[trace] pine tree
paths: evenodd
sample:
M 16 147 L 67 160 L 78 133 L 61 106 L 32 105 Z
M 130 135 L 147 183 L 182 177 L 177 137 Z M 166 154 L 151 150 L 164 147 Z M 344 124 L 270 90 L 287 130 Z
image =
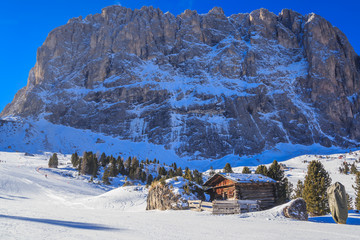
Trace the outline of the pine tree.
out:
M 304 186 L 302 181 L 300 180 L 298 180 L 296 188 L 294 189 L 294 193 L 291 198 L 294 199 L 299 198 L 303 198 L 303 192 Z
M 50 158 L 48 162 L 49 169 L 50 168 L 57 168 L 58 166 L 58 158 L 56 153 L 53 153 L 53 154 Z
M 77 168 L 79 164 L 79 157 L 76 151 L 73 155 L 72 153 L 71 160 L 71 162 L 74 168 Z
M 97 161 L 97 157 L 98 156 L 94 155 L 92 157 L 92 178 L 98 177 L 97 176 L 99 168 L 98 159 Z
M 139 166 L 139 162 L 137 158 L 138 157 L 133 157 L 131 161 L 131 168 L 135 173 L 135 171 Z
M 129 175 L 131 164 L 131 157 L 129 156 L 127 160 L 126 160 L 124 164 L 125 170 L 125 175 Z
M 115 159 L 112 155 L 110 158 L 110 163 L 109 176 L 112 177 L 116 177 L 118 174 L 118 169 L 116 165 Z
M 79 159 L 78 170 L 79 176 L 81 173 L 81 168 L 82 162 L 83 160 L 81 156 Z
M 177 176 L 182 176 L 183 174 L 182 168 L 180 167 L 176 169 L 175 174 Z
M 347 162 L 344 162 L 344 173 L 347 175 L 348 174 L 350 170 L 349 165 Z
M 135 170 L 133 175 L 134 179 L 138 179 L 138 181 L 141 177 L 141 171 L 142 171 L 139 166 L 138 166 Z
M 267 176 L 277 181 L 282 181 L 284 178 L 284 172 L 281 168 L 277 161 L 275 159 L 272 164 L 270 166 L 268 170 Z
M 146 179 L 147 185 L 151 185 L 151 184 L 153 181 L 153 177 L 150 173 L 147 177 L 147 181 Z
M 108 161 L 106 154 L 103 152 L 100 157 L 100 160 L 99 161 L 102 166 L 103 167 L 104 167 L 108 164 L 107 159 Z
M 89 151 L 91 152 L 84 152 L 82 159 L 81 165 L 81 169 L 80 173 L 83 174 L 90 174 L 92 175 L 97 174 L 98 168 L 97 158 L 95 154 L 93 154 L 93 152 Z
M 292 185 L 284 175 L 284 172 L 276 160 L 274 160 L 272 164 L 270 166 L 267 173 L 267 176 L 277 181 L 278 195 L 277 204 L 282 204 L 290 200 L 290 196 L 292 189 Z
M 225 173 L 233 173 L 233 171 L 230 164 L 228 163 L 226 163 L 224 168 L 223 171 Z
M 104 171 L 104 173 L 102 179 L 103 183 L 107 185 L 110 185 L 109 175 L 110 175 L 109 169 L 107 166 Z
M 167 173 L 167 178 L 173 178 L 175 175 L 175 173 L 173 169 L 170 169 Z
M 190 169 L 187 167 L 186 166 L 185 171 L 183 176 L 185 180 L 186 179 L 190 181 L 193 181 L 194 179 Z
M 352 174 L 356 174 L 358 172 L 357 169 L 355 162 L 353 162 L 352 166 L 351 164 L 350 173 Z
M 147 179 L 147 176 L 145 172 L 143 171 L 141 171 L 140 178 L 141 181 L 145 183 Z
M 255 174 L 262 174 L 263 176 L 267 176 L 268 174 L 268 170 L 266 166 L 264 165 L 259 165 L 255 171 Z
M 89 168 L 88 170 L 89 165 L 88 160 L 88 153 L 85 151 L 83 154 L 82 158 L 81 167 L 80 167 L 81 169 L 80 174 L 84 175 L 85 174 L 89 173 Z
M 176 173 L 177 167 L 177 165 L 174 161 L 173 166 L 173 168 Z
M 57 169 L 58 165 L 58 158 L 57 153 L 53 153 L 53 162 Z
M 117 165 L 118 171 L 117 169 L 118 173 L 120 173 L 121 175 L 125 175 L 125 169 L 123 161 L 123 159 L 119 156 L 117 159 Z
M 355 191 L 355 209 L 360 210 L 360 172 L 357 172 L 356 174 L 355 183 L 355 187 L 353 184 L 353 187 Z
M 309 163 L 308 168 L 307 174 L 305 177 L 303 193 L 304 200 L 306 201 L 307 207 L 308 212 L 313 216 L 318 216 L 327 214 L 329 211 L 329 206 L 327 198 L 327 189 L 331 183 L 331 179 L 320 161 L 314 160 Z
M 346 161 L 344 161 L 339 168 L 339 172 L 342 173 L 346 174 L 347 175 L 350 170 L 349 165 Z
M 164 176 L 167 175 L 167 171 L 166 171 L 165 167 L 159 167 L 158 169 L 158 173 L 160 176 Z
M 53 168 L 53 159 L 51 155 L 48 162 L 48 167 L 51 168 Z
M 189 195 L 190 193 L 190 187 L 188 181 L 184 186 L 183 184 L 183 188 L 186 194 Z
M 287 180 L 289 179 L 285 177 L 282 182 L 283 186 L 285 190 L 284 189 L 285 194 L 282 196 L 285 198 L 281 199 L 280 197 L 279 202 L 279 203 L 283 203 L 287 202 L 291 200 L 291 195 L 293 191 L 293 184 Z
M 198 185 L 202 185 L 203 184 L 202 173 L 201 173 L 197 170 L 195 169 L 193 172 L 194 180 Z
M 249 168 L 245 166 L 242 171 L 242 174 L 251 174 L 251 172 Z

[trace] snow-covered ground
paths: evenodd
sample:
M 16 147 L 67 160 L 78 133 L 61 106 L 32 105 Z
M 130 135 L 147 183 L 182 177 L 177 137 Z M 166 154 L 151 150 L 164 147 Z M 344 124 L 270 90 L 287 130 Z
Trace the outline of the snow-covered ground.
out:
M 144 186 L 136 186 L 116 188 L 112 186 L 108 187 L 88 182 L 86 178 L 78 177 L 68 165 L 69 156 L 59 155 L 60 170 L 48 170 L 46 166 L 50 154 L 46 155 L 25 156 L 24 153 L 12 153 L 0 152 L 0 239 L 239 239 L 359 239 L 360 214 L 351 213 L 347 225 L 339 225 L 334 223 L 330 216 L 312 218 L 307 222 L 301 222 L 288 219 L 282 216 L 278 208 L 261 212 L 227 216 L 214 216 L 207 212 L 177 211 L 145 211 L 147 190 Z M 294 184 L 298 179 L 302 179 L 306 171 L 307 164 L 302 160 L 312 160 L 315 156 L 304 155 L 284 162 L 291 170 L 286 171 L 287 175 Z M 338 180 L 344 184 L 349 192 L 349 184 L 353 183 L 352 176 L 340 175 L 336 173 L 341 160 L 338 155 L 323 159 L 324 166 L 330 173 L 333 181 Z M 351 157 L 357 155 L 346 155 L 349 162 Z M 234 169 L 241 171 L 241 167 Z
M 215 168 L 223 168 L 226 163 L 230 163 L 233 166 L 254 166 L 271 163 L 275 159 L 279 161 L 283 161 L 293 157 L 300 156 L 311 153 L 316 154 L 343 153 L 347 152 L 351 149 L 342 149 L 334 146 L 329 148 L 316 144 L 307 146 L 303 145 L 288 143 L 280 143 L 271 149 L 255 155 L 241 156 L 230 154 L 219 159 L 210 159 L 198 158 L 195 160 L 189 156 L 180 156 L 176 154 L 175 150 L 166 148 L 162 145 L 153 144 L 147 141 L 137 142 L 129 140 L 122 140 L 117 137 L 66 126 L 53 124 L 45 120 L 44 117 L 39 117 L 39 120 L 8 117 L 0 120 L 7 120 L 0 128 L 0 151 L 21 152 L 26 152 L 34 154 L 41 154 L 45 151 L 67 154 L 71 154 L 76 152 L 81 154 L 85 151 L 91 151 L 95 153 L 100 153 L 104 152 L 109 155 L 112 154 L 115 156 L 121 155 L 125 159 L 130 156 L 136 156 L 140 159 L 144 160 L 147 158 L 151 160 L 155 158 L 161 162 L 170 165 L 175 161 L 178 167 L 182 167 L 183 169 L 187 166 L 191 169 L 197 169 L 201 171 L 205 171 L 211 167 Z M 360 150 L 358 148 L 351 150 Z

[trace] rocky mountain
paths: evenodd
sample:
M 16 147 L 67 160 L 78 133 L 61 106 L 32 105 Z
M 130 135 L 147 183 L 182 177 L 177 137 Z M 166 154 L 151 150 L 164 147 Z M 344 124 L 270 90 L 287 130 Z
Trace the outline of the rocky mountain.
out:
M 2 111 L 1 116 L 17 116 L 23 119 L 45 119 L 52 123 L 115 136 L 120 139 L 163 145 L 167 149 L 172 149 L 180 156 L 189 156 L 193 159 L 209 158 L 216 159 L 230 154 L 241 155 L 256 154 L 282 143 L 309 145 L 317 143 L 327 147 L 332 146 L 348 147 L 358 145 L 360 137 L 360 58 L 355 52 L 344 34 L 322 17 L 312 13 L 304 16 L 292 10 L 284 9 L 278 16 L 263 8 L 249 13 L 226 16 L 221 8 L 215 7 L 206 14 L 199 14 L 195 11 L 187 10 L 178 16 L 150 7 L 133 10 L 119 6 L 111 6 L 103 9 L 101 14 L 90 15 L 85 18 L 80 17 L 69 20 L 67 24 L 53 30 L 38 50 L 36 64 L 29 74 L 28 84 L 17 93 L 13 101 Z

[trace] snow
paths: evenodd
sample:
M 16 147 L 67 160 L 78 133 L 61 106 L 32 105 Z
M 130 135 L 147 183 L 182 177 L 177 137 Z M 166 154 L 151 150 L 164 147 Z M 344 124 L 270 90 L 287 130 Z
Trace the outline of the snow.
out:
M 146 199 L 148 190 L 143 186 L 130 186 L 126 187 L 121 187 L 105 193 L 98 196 L 90 197 L 82 199 L 75 201 L 76 204 L 80 204 L 87 208 L 92 209 L 103 209 L 108 208 L 116 210 L 127 211 L 143 211 L 146 207 Z
M 5 151 L 15 151 L 26 152 L 36 154 L 42 153 L 44 150 L 54 152 L 66 154 L 70 154 L 77 152 L 81 154 L 85 151 L 91 151 L 100 153 L 104 152 L 108 155 L 112 154 L 116 156 L 120 155 L 125 158 L 132 156 L 137 156 L 140 160 L 160 158 L 161 162 L 169 165 L 176 161 L 178 166 L 185 167 L 187 160 L 177 156 L 174 150 L 166 150 L 164 146 L 152 144 L 147 142 L 133 142 L 130 140 L 123 140 L 107 135 L 100 133 L 94 133 L 89 130 L 82 130 L 60 125 L 53 124 L 43 119 L 38 121 L 32 120 L 25 122 L 21 122 L 15 121 L 4 124 L 0 129 L 0 150 Z M 135 139 L 142 133 L 144 126 L 142 119 L 136 118 L 131 124 L 134 133 L 133 138 Z
M 184 177 L 173 177 L 175 178 L 167 179 L 165 183 L 169 185 L 172 192 L 176 195 L 181 195 L 181 200 L 197 200 L 198 198 L 192 193 L 186 194 L 184 189 L 183 188 L 186 184 L 190 184 L 188 180 L 183 178 Z M 202 187 L 198 185 L 197 185 L 196 186 L 200 188 Z
M 196 77 L 192 76 L 190 77 L 183 73 L 177 72 L 169 66 L 165 65 L 160 67 L 151 61 L 146 61 L 133 72 L 143 81 L 125 85 L 123 86 L 128 88 L 133 87 L 139 87 L 150 86 L 154 89 L 164 90 L 165 89 L 173 93 L 182 93 L 186 95 L 192 92 L 217 96 L 224 94 L 227 96 L 237 95 L 235 96 L 246 96 L 251 95 L 245 91 L 257 87 L 261 84 L 248 82 L 247 79 L 233 79 L 227 78 L 221 75 L 214 76 L 204 72 L 202 77 Z M 213 50 L 208 55 L 212 59 L 218 50 Z M 180 105 L 189 104 L 194 101 L 188 101 L 187 102 L 173 103 L 176 105 Z M 195 103 L 201 101 L 196 99 Z M 201 84 L 201 88 L 197 87 Z
M 151 160 L 155 158 L 164 164 L 171 165 L 175 161 L 180 168 L 188 167 L 191 169 L 197 169 L 201 171 L 205 171 L 211 167 L 216 168 L 223 168 L 226 163 L 230 163 L 232 167 L 243 166 L 254 166 L 271 163 L 275 159 L 279 161 L 285 161 L 297 156 L 308 154 L 320 154 L 343 153 L 357 149 L 344 149 L 336 147 L 325 148 L 319 144 L 315 144 L 307 146 L 303 145 L 287 143 L 282 143 L 278 144 L 271 149 L 258 154 L 241 156 L 230 154 L 219 159 L 212 159 L 196 157 L 196 153 L 189 157 L 185 152 L 182 156 L 176 155 L 176 146 L 181 144 L 179 134 L 181 121 L 180 116 L 174 113 L 172 117 L 173 130 L 170 137 L 174 140 L 170 148 L 154 144 L 148 142 L 146 136 L 142 142 L 134 142 L 130 140 L 123 140 L 116 137 L 100 133 L 95 133 L 88 130 L 78 129 L 66 126 L 53 124 L 43 119 L 44 115 L 38 120 L 28 119 L 25 121 L 9 117 L 5 119 L 10 122 L 4 123 L 0 129 L 0 151 L 23 152 L 35 154 L 42 154 L 46 151 L 64 154 L 71 154 L 75 152 L 82 153 L 85 151 L 92 151 L 95 153 L 100 153 L 104 152 L 108 155 L 127 157 L 137 156 L 140 161 L 147 158 Z M 213 128 L 226 134 L 229 130 L 228 122 L 221 117 L 215 115 L 211 116 L 204 116 L 200 118 L 210 124 L 206 128 Z M 135 118 L 131 125 L 134 133 L 132 137 L 136 140 L 146 127 L 141 118 Z M 197 160 L 190 160 L 195 156 Z
M 218 173 L 221 175 L 231 180 L 241 183 L 260 182 L 276 182 L 276 181 L 268 177 L 264 176 L 260 174 L 250 174 L 232 173 Z
M 358 239 L 358 227 L 360 223 L 360 214 L 351 211 L 347 225 L 334 224 L 330 215 L 312 218 L 307 222 L 303 222 L 287 219 L 282 215 L 279 207 L 265 211 L 248 213 L 239 215 L 212 215 L 208 212 L 178 211 L 145 211 L 147 189 L 142 186 L 132 186 L 117 188 L 111 186 L 107 188 L 97 184 L 90 183 L 85 179 L 72 174 L 72 170 L 69 166 L 70 156 L 59 154 L 59 169 L 46 169 L 47 161 L 51 153 L 39 154 L 32 156 L 27 156 L 23 153 L 10 152 L 0 152 L 0 219 L 1 239 L 152 239 L 235 239 L 239 237 L 246 239 L 340 239 Z M 300 167 L 291 171 L 290 179 L 295 180 L 300 177 L 305 166 L 301 160 L 314 158 L 314 156 L 306 155 L 286 161 L 287 167 Z M 331 171 L 331 177 L 335 179 L 333 170 L 337 164 L 339 155 L 333 155 L 324 159 L 324 165 Z M 182 181 L 173 179 L 168 181 L 176 188 Z M 344 155 L 347 161 L 357 157 L 354 153 Z

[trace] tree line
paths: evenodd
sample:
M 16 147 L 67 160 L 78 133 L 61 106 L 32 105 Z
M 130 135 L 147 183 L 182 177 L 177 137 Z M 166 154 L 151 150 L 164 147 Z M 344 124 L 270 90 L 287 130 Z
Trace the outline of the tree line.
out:
M 164 181 L 167 179 L 179 176 L 201 185 L 203 184 L 202 173 L 197 170 L 190 170 L 187 166 L 184 171 L 174 162 L 169 166 L 163 165 L 162 167 L 157 159 L 151 160 L 148 159 L 139 161 L 137 157 L 129 157 L 125 160 L 120 155 L 116 158 L 111 155 L 107 156 L 104 152 L 99 157 L 91 151 L 89 152 L 84 152 L 82 157 L 75 153 L 71 155 L 71 162 L 74 168 L 76 168 L 81 175 L 91 175 L 91 182 L 94 178 L 98 178 L 100 167 L 104 168 L 102 179 L 103 184 L 110 184 L 110 178 L 120 175 L 126 176 L 132 180 L 138 180 L 150 186 L 154 181 Z M 148 166 L 152 164 L 157 164 L 158 166 L 155 176 L 148 172 Z
M 156 177 L 146 171 L 146 166 L 152 164 L 159 164 L 159 161 L 155 159 L 151 161 L 148 159 L 140 161 L 135 157 L 129 157 L 125 160 L 119 156 L 115 159 L 112 155 L 108 156 L 103 152 L 100 157 L 91 152 L 84 152 L 83 156 L 80 156 L 76 153 L 72 154 L 71 159 L 72 165 L 78 170 L 79 174 L 86 175 L 91 175 L 91 181 L 99 175 L 100 166 L 104 168 L 102 179 L 103 184 L 110 184 L 110 178 L 118 176 L 119 174 L 128 177 L 132 180 L 138 180 L 149 185 L 156 181 L 165 182 L 166 178 L 181 177 L 197 184 L 202 185 L 203 181 L 202 173 L 197 170 L 191 170 L 187 167 L 183 171 L 175 162 L 169 166 L 158 166 Z M 265 165 L 260 165 L 256 168 L 255 173 L 270 177 L 278 182 L 278 204 L 284 203 L 292 199 L 303 198 L 307 204 L 307 209 L 310 214 L 315 216 L 329 213 L 329 205 L 327 199 L 327 189 L 331 184 L 331 178 L 320 161 L 316 160 L 311 161 L 308 166 L 304 182 L 298 180 L 295 190 L 292 185 L 285 176 L 284 171 L 275 159 L 268 169 Z M 355 208 L 360 210 L 360 171 L 352 171 L 356 174 L 354 187 L 356 196 L 355 199 Z M 56 152 L 49 158 L 48 167 L 58 167 L 58 158 Z M 230 163 L 226 163 L 223 172 L 228 173 L 233 173 Z M 243 167 L 242 174 L 251 174 L 249 167 Z M 348 195 L 348 208 L 351 209 L 351 204 L 352 200 Z M 216 172 L 210 167 L 210 176 Z

